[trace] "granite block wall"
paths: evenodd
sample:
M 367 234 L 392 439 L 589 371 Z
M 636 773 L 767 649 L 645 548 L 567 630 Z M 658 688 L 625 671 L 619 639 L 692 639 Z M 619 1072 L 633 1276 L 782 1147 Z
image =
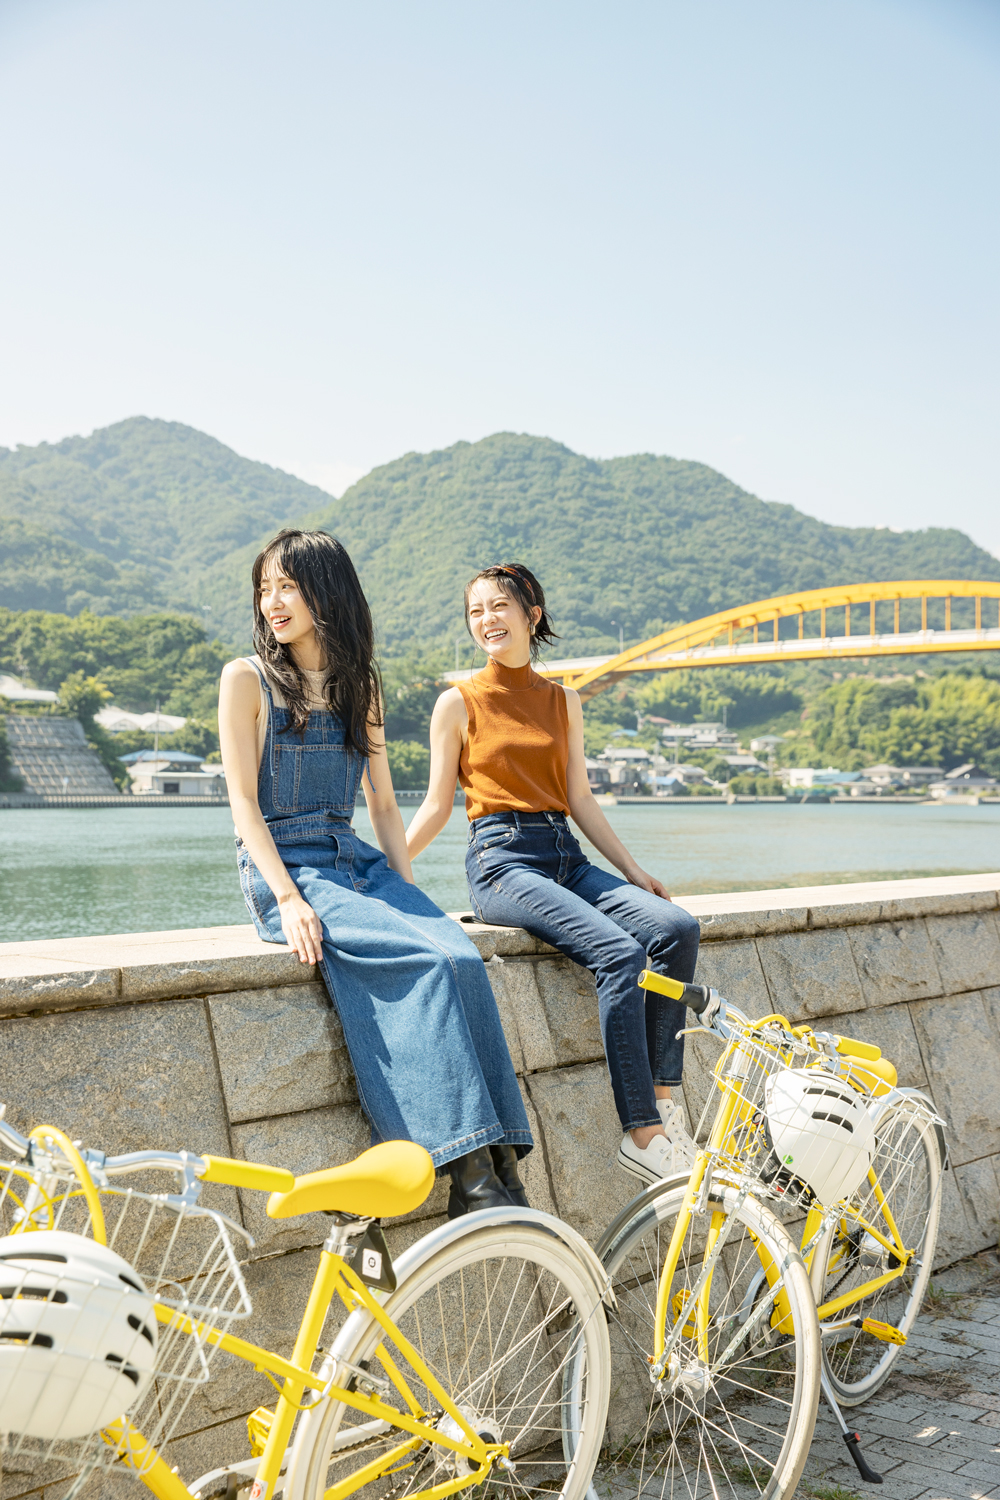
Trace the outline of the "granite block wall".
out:
M 316 975 L 279 947 L 262 944 L 248 927 L 0 945 L 0 1101 L 22 1132 L 45 1119 L 110 1152 L 152 1147 L 205 1151 L 280 1164 L 298 1173 L 347 1160 L 370 1144 L 339 1022 Z M 939 1265 L 997 1243 L 1000 1214 L 1000 875 L 684 899 L 704 934 L 697 979 L 713 984 L 753 1014 L 772 1010 L 877 1043 L 896 1064 L 902 1083 L 929 1090 L 947 1123 L 954 1168 L 946 1174 Z M 485 960 L 537 1143 L 522 1172 L 532 1204 L 566 1218 L 592 1241 L 633 1195 L 635 1182 L 613 1164 L 621 1137 L 603 1057 L 592 976 L 520 930 L 484 927 L 463 916 L 463 925 Z M 263 1212 L 263 1195 L 210 1188 L 220 1206 L 240 1217 L 256 1239 L 247 1274 L 255 1309 L 244 1336 L 289 1351 L 327 1222 L 318 1215 L 273 1224 Z M 245 1416 L 274 1397 L 269 1382 L 223 1356 L 218 1378 L 197 1395 L 174 1459 L 190 1475 L 245 1447 Z M 696 1118 L 707 1095 L 715 1044 L 702 1037 L 689 1042 L 684 1088 L 686 1108 Z M 397 1251 L 442 1219 L 447 1187 L 439 1181 L 425 1206 L 387 1229 Z M 7 1475 L 3 1494 L 18 1494 L 16 1476 Z

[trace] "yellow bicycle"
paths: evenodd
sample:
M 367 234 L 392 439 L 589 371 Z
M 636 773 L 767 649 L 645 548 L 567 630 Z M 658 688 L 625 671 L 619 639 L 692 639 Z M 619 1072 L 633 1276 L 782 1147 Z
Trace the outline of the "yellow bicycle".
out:
M 146 1151 L 115 1157 L 80 1146 L 55 1127 L 39 1126 L 25 1138 L 4 1121 L 0 1112 L 0 1375 L 0 1462 L 12 1494 L 34 1489 L 74 1496 L 97 1470 L 132 1474 L 161 1500 L 249 1493 L 253 1500 L 341 1500 L 367 1486 L 372 1495 L 434 1500 L 477 1486 L 511 1495 L 583 1500 L 599 1453 L 609 1397 L 610 1353 L 604 1305 L 609 1279 L 591 1249 L 568 1225 L 535 1210 L 493 1209 L 452 1221 L 412 1244 L 393 1265 L 377 1220 L 411 1211 L 428 1197 L 435 1173 L 426 1151 L 406 1141 L 379 1145 L 346 1165 L 296 1178 L 281 1169 L 194 1153 Z M 269 1192 L 267 1211 L 275 1220 L 323 1211 L 331 1220 L 293 1349 L 277 1352 L 251 1343 L 233 1330 L 253 1313 L 245 1272 L 253 1241 L 240 1223 L 200 1201 L 205 1182 Z M 219 1371 L 220 1355 L 244 1362 L 272 1383 L 278 1399 L 252 1414 L 243 1451 L 189 1483 L 179 1476 L 171 1454 L 187 1434 L 210 1424 L 203 1388 Z M 174 1174 L 170 1192 L 155 1190 L 161 1173 Z
M 704 1142 L 692 1172 L 655 1184 L 623 1210 L 597 1246 L 616 1293 L 610 1328 L 615 1377 L 608 1427 L 606 1473 L 649 1500 L 655 1497 L 792 1496 L 808 1455 L 821 1387 L 837 1413 L 852 1457 L 865 1477 L 873 1477 L 838 1406 L 862 1400 L 883 1382 L 916 1316 L 931 1268 L 940 1204 L 943 1137 L 931 1100 L 896 1086 L 896 1073 L 873 1046 L 791 1025 L 775 1014 L 753 1022 L 716 992 L 645 973 L 641 984 L 686 1003 L 698 1015 L 697 1031 L 722 1043 L 709 1100 L 694 1134 Z M 850 1190 L 838 1201 L 824 1205 L 801 1177 L 795 1155 L 780 1148 L 780 1096 L 795 1082 L 817 1138 L 825 1132 L 827 1182 L 838 1182 L 838 1130 L 867 1138 Z

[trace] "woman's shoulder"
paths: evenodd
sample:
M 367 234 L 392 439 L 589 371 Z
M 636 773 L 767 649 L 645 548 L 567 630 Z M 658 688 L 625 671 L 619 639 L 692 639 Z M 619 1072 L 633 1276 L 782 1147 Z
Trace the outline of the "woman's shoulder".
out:
M 467 714 L 467 704 L 464 694 L 458 684 L 448 688 L 438 696 L 434 706 L 434 715 L 440 720 L 449 721 L 453 718 L 461 718 Z
M 234 681 L 244 678 L 259 680 L 259 674 L 256 664 L 257 658 L 239 657 L 227 662 L 222 669 L 222 676 Z

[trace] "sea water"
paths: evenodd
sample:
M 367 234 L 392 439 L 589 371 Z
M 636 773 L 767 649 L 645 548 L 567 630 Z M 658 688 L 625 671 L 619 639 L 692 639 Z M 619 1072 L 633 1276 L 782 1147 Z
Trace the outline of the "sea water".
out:
M 157 808 L 0 810 L 0 942 L 247 923 L 237 876 L 232 820 L 228 807 Z M 948 806 L 891 802 L 844 806 L 817 804 L 701 804 L 691 801 L 609 806 L 604 810 L 612 827 L 641 865 L 677 895 L 992 871 L 1000 869 L 1000 805 Z M 414 864 L 416 879 L 445 910 L 469 909 L 464 873 L 467 822 L 459 806 L 442 834 Z M 354 823 L 362 838 L 373 838 L 366 810 L 359 805 Z M 415 808 L 402 808 L 404 823 L 410 822 Z M 598 864 L 606 862 L 582 840 Z

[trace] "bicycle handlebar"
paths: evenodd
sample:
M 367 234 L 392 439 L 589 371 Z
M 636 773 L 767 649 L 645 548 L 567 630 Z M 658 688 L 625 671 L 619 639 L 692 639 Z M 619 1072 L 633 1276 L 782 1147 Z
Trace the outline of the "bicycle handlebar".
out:
M 638 983 L 639 987 L 659 993 L 681 1002 L 700 1016 L 707 1009 L 711 1002 L 712 994 L 710 987 L 701 985 L 683 983 L 648 970 L 643 970 L 639 976 Z
M 117 1176 L 139 1170 L 159 1170 L 182 1171 L 189 1167 L 195 1177 L 203 1181 L 270 1192 L 288 1192 L 294 1187 L 295 1177 L 290 1171 L 261 1164 L 219 1157 L 210 1154 L 176 1153 L 147 1150 L 108 1157 L 99 1152 L 86 1153 L 92 1165 L 108 1176 Z M 37 1143 L 22 1135 L 4 1119 L 0 1108 L 0 1141 L 18 1160 L 29 1160 Z

